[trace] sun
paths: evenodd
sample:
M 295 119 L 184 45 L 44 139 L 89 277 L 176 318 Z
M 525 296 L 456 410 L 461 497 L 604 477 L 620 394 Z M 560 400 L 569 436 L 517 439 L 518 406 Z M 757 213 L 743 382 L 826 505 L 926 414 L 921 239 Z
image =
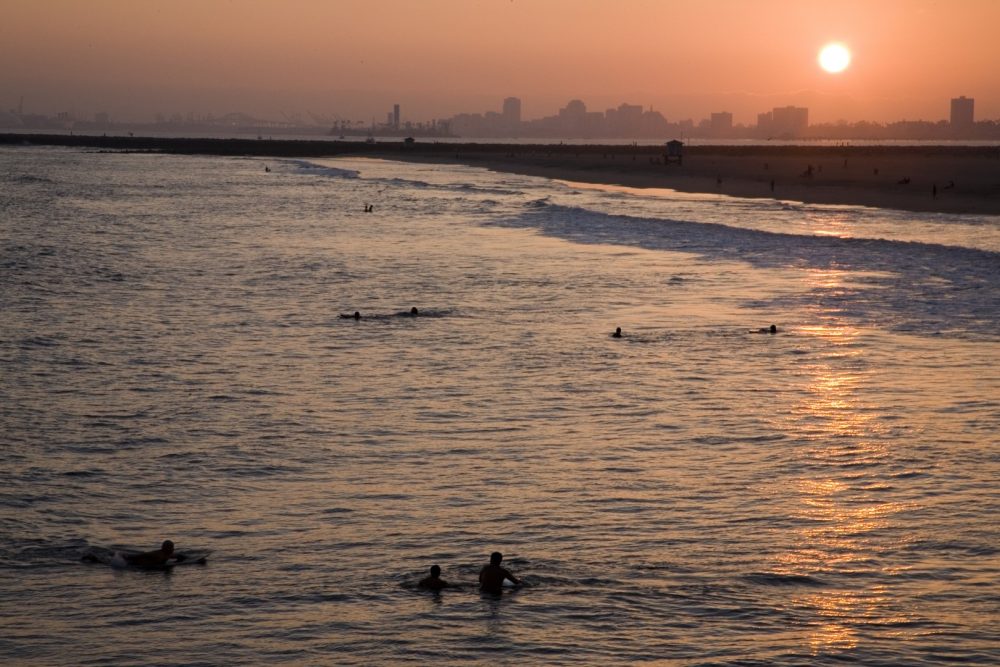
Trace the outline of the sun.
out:
M 819 53 L 818 61 L 822 69 L 830 73 L 839 73 L 845 70 L 849 65 L 851 61 L 851 54 L 847 47 L 841 43 L 834 42 L 824 45 Z

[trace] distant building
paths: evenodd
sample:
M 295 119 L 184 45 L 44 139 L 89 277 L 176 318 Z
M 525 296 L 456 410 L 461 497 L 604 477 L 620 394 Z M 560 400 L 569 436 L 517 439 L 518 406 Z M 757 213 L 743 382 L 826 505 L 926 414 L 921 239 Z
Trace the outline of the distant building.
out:
M 400 125 L 400 105 L 395 103 L 393 107 L 392 120 L 392 124 L 395 129 L 399 129 Z
M 772 133 L 771 129 L 773 122 L 773 114 L 770 112 L 759 113 L 757 117 L 757 135 L 761 137 L 770 137 Z
M 954 129 L 962 130 L 967 129 L 971 129 L 974 123 L 974 99 L 963 96 L 951 99 L 950 126 Z
M 733 123 L 732 113 L 723 111 L 724 112 L 715 112 L 711 113 L 710 122 L 710 131 L 713 136 L 727 136 L 732 133 Z
M 808 108 L 788 106 L 776 108 L 769 112 L 758 115 L 758 132 L 761 136 L 790 139 L 803 136 L 808 126 Z
M 502 116 L 505 123 L 511 126 L 515 127 L 521 123 L 521 99 L 514 97 L 504 98 L 502 110 Z

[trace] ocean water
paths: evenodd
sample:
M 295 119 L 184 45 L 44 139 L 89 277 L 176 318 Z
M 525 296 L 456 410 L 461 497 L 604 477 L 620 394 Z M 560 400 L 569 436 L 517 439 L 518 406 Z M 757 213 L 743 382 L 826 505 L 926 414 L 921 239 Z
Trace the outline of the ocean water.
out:
M 16 665 L 421 664 L 935 665 L 1000 664 L 1000 218 L 912 213 L 587 186 L 466 168 L 353 159 L 302 161 L 102 153 L 20 146 L 0 151 L 0 658 Z M 96 549 L 150 550 L 166 537 L 188 552 L 211 552 L 207 563 L 152 572 L 80 562 Z M 526 585 L 499 597 L 479 594 L 475 577 L 494 549 Z M 456 587 L 433 595 L 414 586 L 435 562 Z

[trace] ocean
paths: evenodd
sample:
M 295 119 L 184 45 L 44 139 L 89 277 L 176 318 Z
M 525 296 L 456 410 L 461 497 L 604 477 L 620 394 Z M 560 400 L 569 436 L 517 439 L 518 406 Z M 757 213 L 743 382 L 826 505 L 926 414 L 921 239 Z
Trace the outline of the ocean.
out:
M 430 664 L 923 665 L 1000 663 L 1000 217 L 918 213 L 575 184 L 470 168 L 361 159 L 291 160 L 107 153 L 45 147 L 1 147 L 0 172 L 0 658 L 15 665 Z M 207 564 L 146 571 L 81 561 L 88 553 L 153 549 L 169 537 L 181 552 L 209 554 Z M 494 550 L 525 584 L 498 597 L 479 593 L 476 576 Z M 416 586 L 434 563 L 453 587 L 434 594 Z

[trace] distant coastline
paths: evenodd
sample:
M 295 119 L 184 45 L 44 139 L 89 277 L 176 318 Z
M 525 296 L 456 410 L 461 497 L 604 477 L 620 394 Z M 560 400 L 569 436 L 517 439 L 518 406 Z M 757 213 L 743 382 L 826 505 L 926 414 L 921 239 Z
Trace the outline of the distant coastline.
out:
M 306 158 L 353 156 L 412 161 L 458 163 L 500 171 L 579 182 L 641 188 L 667 188 L 680 191 L 778 199 L 827 204 L 849 204 L 908 210 L 950 213 L 1000 215 L 1000 146 L 920 146 L 740 145 L 732 146 L 700 145 L 684 147 L 682 163 L 665 163 L 663 145 L 536 144 L 379 141 L 375 143 L 330 140 L 181 138 L 9 133 L 0 135 L 0 145 L 51 145 L 123 152 L 133 151 L 207 155 Z

